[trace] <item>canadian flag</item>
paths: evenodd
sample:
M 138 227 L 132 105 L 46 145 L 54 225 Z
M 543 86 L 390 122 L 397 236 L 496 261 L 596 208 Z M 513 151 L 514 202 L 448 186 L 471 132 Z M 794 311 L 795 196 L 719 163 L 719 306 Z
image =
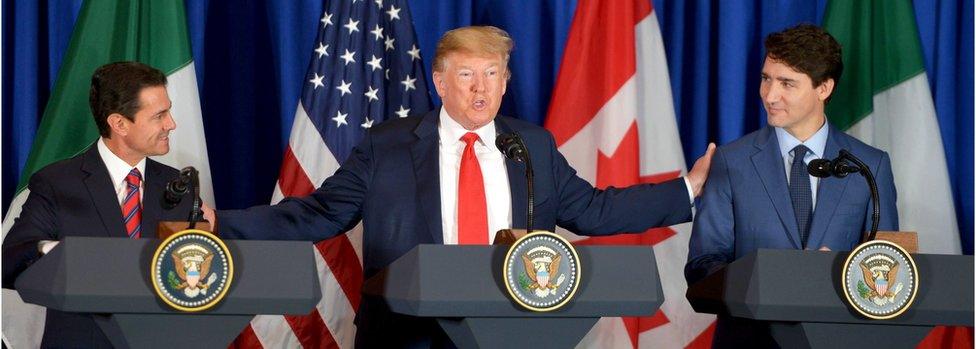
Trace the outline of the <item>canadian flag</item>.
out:
M 560 150 L 582 178 L 600 188 L 664 181 L 682 175 L 686 168 L 675 117 L 666 60 L 659 25 L 649 0 L 612 1 L 608 0 L 580 0 L 572 24 L 545 125 L 553 133 Z M 670 348 L 693 347 L 710 347 L 714 321 L 713 315 L 695 313 L 685 298 L 686 284 L 682 271 L 687 257 L 690 224 L 653 229 L 642 233 L 585 239 L 560 228 L 559 233 L 578 244 L 640 244 L 653 245 L 666 300 L 656 314 L 645 318 L 603 318 L 584 339 L 579 346 L 608 348 L 641 347 Z

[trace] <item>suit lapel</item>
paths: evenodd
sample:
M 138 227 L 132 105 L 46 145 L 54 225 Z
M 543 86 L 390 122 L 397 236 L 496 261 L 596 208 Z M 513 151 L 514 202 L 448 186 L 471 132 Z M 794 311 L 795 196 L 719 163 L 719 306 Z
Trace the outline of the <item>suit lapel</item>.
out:
M 142 227 L 141 225 L 142 236 L 146 238 L 155 238 L 158 223 L 161 217 L 161 205 L 163 193 L 165 189 L 165 184 L 161 177 L 162 173 L 158 163 L 150 159 L 147 159 L 146 166 L 146 172 L 142 204 Z
M 837 178 L 831 177 L 820 179 L 817 191 L 817 203 L 815 208 L 811 225 L 808 246 L 815 249 L 820 247 L 824 238 L 831 219 L 845 191 L 848 184 L 852 177 L 859 176 L 859 174 L 852 174 L 845 178 Z M 833 126 L 829 126 L 828 137 L 823 156 L 826 159 L 835 159 L 839 154 L 840 149 L 848 147 L 847 143 Z
M 92 145 L 85 154 L 85 158 L 82 165 L 82 171 L 86 173 L 86 177 L 83 181 L 89 193 L 93 205 L 96 209 L 104 227 L 104 231 L 108 236 L 119 237 L 123 237 L 127 236 L 122 220 L 122 211 L 107 169 L 101 159 L 97 149 L 97 145 Z
M 424 116 L 414 132 L 418 139 L 410 148 L 417 186 L 416 190 L 419 202 L 418 203 L 426 222 L 432 241 L 437 244 L 443 244 L 443 235 L 441 221 L 441 206 L 440 197 L 438 140 L 437 126 L 439 109 L 435 109 Z
M 512 218 L 512 228 L 527 228 L 526 216 L 527 212 L 527 181 L 525 173 L 525 164 L 506 158 L 505 161 L 510 189 L 511 196 Z M 510 133 L 514 131 L 499 117 L 495 117 L 496 134 Z
M 795 248 L 800 249 L 801 247 L 798 229 L 786 178 L 785 169 L 773 128 L 766 126 L 756 140 L 755 147 L 759 150 L 752 155 L 751 159 L 769 197 L 787 233 L 788 237 Z

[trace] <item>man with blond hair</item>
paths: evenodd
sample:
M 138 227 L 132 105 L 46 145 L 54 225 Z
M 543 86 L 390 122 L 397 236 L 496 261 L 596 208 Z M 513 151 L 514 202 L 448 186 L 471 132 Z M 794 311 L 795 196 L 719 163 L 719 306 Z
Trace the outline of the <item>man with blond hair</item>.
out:
M 218 234 L 228 238 L 320 241 L 343 233 L 363 221 L 363 273 L 367 279 L 419 244 L 488 244 L 499 229 L 526 227 L 526 184 L 524 165 L 506 159 L 495 146 L 496 134 L 519 133 L 533 160 L 535 198 L 533 228 L 552 231 L 558 225 L 581 235 L 601 235 L 632 232 L 689 221 L 693 196 L 699 192 L 705 180 L 710 159 L 706 154 L 686 177 L 655 185 L 646 184 L 624 188 L 596 189 L 579 177 L 557 150 L 552 135 L 543 128 L 513 118 L 497 115 L 510 75 L 507 65 L 514 43 L 507 33 L 496 27 L 465 27 L 447 32 L 437 44 L 432 78 L 444 107 L 419 116 L 391 120 L 372 128 L 339 170 L 308 197 L 284 199 L 280 204 L 233 211 L 205 212 L 208 219 L 218 224 Z M 402 346 L 449 346 L 449 342 L 434 321 L 393 314 L 373 300 L 363 299 L 357 314 L 357 347 Z

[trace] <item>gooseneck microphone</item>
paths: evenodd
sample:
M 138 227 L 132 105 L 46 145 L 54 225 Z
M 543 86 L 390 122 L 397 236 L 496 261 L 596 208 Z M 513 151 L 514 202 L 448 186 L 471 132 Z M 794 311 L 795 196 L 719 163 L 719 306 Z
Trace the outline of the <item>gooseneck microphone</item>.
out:
M 868 241 L 874 240 L 878 229 L 880 218 L 879 195 L 874 175 L 866 164 L 847 150 L 841 149 L 837 158 L 833 160 L 821 159 L 812 160 L 808 165 L 808 173 L 813 176 L 821 178 L 834 177 L 843 178 L 852 173 L 859 173 L 867 180 L 869 187 L 873 206 L 872 221 L 872 226 L 868 236 L 862 236 L 861 243 Z M 854 165 L 848 163 L 853 161 Z
M 202 220 L 201 201 L 199 194 L 199 173 L 193 166 L 189 166 L 182 169 L 177 177 L 168 183 L 165 187 L 163 205 L 165 209 L 171 209 L 177 206 L 182 200 L 183 196 L 192 191 L 193 204 L 188 219 L 190 223 L 189 228 L 193 229 L 196 223 Z
M 533 181 L 534 175 L 530 157 L 528 151 L 519 135 L 514 133 L 505 133 L 496 135 L 496 147 L 509 159 L 520 163 L 524 163 L 526 167 L 527 191 L 527 214 L 526 229 L 528 233 L 532 233 L 534 202 L 534 196 Z

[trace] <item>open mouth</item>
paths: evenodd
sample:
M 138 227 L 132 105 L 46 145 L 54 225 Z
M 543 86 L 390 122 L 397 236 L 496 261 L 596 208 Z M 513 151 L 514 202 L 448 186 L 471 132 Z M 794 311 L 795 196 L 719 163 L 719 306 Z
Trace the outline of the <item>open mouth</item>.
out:
M 480 111 L 484 110 L 487 106 L 487 101 L 483 99 L 477 99 L 472 105 L 473 109 Z

